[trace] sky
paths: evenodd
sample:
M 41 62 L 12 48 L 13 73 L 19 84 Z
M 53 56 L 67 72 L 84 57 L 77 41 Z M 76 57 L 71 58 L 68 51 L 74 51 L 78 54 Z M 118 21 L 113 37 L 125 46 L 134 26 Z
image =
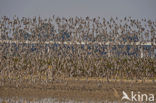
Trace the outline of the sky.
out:
M 0 16 L 6 16 L 11 17 L 15 15 L 19 16 L 20 17 L 31 17 L 36 16 L 49 17 L 53 15 L 64 17 L 73 17 L 77 16 L 86 17 L 86 16 L 95 17 L 99 16 L 102 17 L 122 17 L 129 16 L 137 18 L 144 18 L 156 19 L 156 0 L 0 0 Z

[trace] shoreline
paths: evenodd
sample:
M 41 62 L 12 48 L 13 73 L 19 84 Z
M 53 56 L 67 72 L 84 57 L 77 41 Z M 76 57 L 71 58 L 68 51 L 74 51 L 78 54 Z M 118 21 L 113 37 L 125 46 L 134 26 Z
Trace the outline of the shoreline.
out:
M 67 78 L 67 79 L 63 81 L 50 83 L 46 85 L 40 85 L 34 84 L 33 87 L 17 87 L 9 85 L 0 86 L 0 92 L 1 90 L 0 97 L 3 98 L 10 98 L 15 96 L 15 97 L 31 99 L 35 98 L 39 99 L 44 98 L 56 98 L 60 100 L 63 99 L 81 101 L 81 100 L 85 100 L 90 101 L 88 100 L 97 101 L 101 101 L 105 100 L 114 101 L 120 101 L 122 97 L 122 91 L 127 91 L 125 92 L 130 93 L 130 91 L 145 93 L 151 93 L 155 95 L 156 95 L 156 83 L 152 83 L 150 80 L 144 83 L 138 82 L 120 81 L 112 81 L 108 82 L 105 80 L 101 79 L 98 80 L 94 78 L 90 78 L 87 80 L 83 78 L 79 78 L 79 80 L 70 78 Z

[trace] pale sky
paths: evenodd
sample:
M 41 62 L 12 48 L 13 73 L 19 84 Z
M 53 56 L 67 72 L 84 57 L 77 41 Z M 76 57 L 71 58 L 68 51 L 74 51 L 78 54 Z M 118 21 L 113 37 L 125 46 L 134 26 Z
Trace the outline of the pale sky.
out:
M 65 16 L 63 17 L 70 16 L 81 16 L 83 17 L 88 16 L 95 17 L 99 16 L 104 17 L 114 17 L 118 16 L 119 17 L 130 16 L 138 18 L 144 18 L 142 17 L 150 18 L 156 20 L 156 0 L 0 0 L 0 16 L 7 16 L 11 17 L 16 14 L 17 16 L 22 17 L 31 17 L 36 16 L 49 17 L 53 15 L 54 14 L 57 16 Z

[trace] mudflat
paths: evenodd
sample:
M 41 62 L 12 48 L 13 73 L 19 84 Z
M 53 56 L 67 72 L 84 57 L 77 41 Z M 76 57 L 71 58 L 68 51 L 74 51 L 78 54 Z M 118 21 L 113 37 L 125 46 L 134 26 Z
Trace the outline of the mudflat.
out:
M 123 96 L 122 92 L 125 91 L 129 96 L 130 94 L 130 92 L 133 91 L 137 94 L 138 92 L 144 94 L 144 93 L 148 94 L 152 94 L 156 95 L 156 83 L 153 82 L 149 80 L 143 83 L 140 81 L 136 82 L 136 81 L 129 80 L 116 81 L 110 80 L 109 82 L 104 79 L 100 78 L 88 78 L 90 79 L 82 78 L 67 78 L 65 79 L 60 79 L 49 82 L 45 84 L 38 83 L 30 84 L 26 82 L 22 82 L 21 84 L 17 85 L 14 83 L 6 83 L 0 86 L 0 97 L 2 98 L 6 98 L 17 97 L 30 99 L 37 98 L 56 98 L 61 100 L 62 99 L 67 99 L 81 101 L 81 100 L 86 101 L 106 101 L 104 100 L 113 101 L 121 101 L 122 96 Z

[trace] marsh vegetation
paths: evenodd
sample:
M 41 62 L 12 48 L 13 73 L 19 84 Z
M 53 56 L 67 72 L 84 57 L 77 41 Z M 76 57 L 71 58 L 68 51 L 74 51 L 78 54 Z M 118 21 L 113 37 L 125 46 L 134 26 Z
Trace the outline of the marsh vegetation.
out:
M 96 18 L 92 18 L 88 17 L 84 18 L 78 17 L 72 18 L 62 18 L 54 16 L 50 18 L 45 19 L 40 17 L 26 18 L 25 17 L 21 18 L 16 17 L 10 18 L 5 16 L 0 19 L 0 87 L 5 88 L 5 87 L 16 88 L 30 88 L 51 89 L 55 90 L 67 87 L 66 90 L 71 90 L 89 88 L 89 81 L 93 82 L 90 78 L 94 78 L 96 82 L 92 84 L 95 90 L 98 89 L 102 89 L 102 87 L 108 83 L 115 82 L 115 83 L 124 81 L 128 81 L 137 83 L 141 81 L 143 83 L 151 81 L 155 84 L 156 76 L 156 61 L 154 51 L 156 48 L 156 22 L 151 20 L 145 19 L 134 19 L 130 17 L 126 17 L 122 19 L 118 18 L 113 18 L 107 19 L 98 17 Z M 77 84 L 78 87 L 69 87 L 70 83 Z M 81 81 L 82 77 L 85 81 L 85 85 L 81 85 Z M 74 82 L 71 82 L 67 79 L 70 79 Z M 100 82 L 101 79 L 106 82 Z

